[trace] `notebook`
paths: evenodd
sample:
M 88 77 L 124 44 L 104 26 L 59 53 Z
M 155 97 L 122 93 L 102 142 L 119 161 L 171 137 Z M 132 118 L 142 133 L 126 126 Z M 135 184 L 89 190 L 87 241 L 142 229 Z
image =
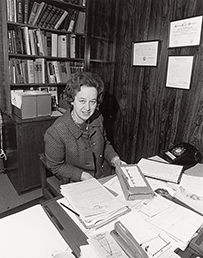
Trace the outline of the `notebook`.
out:
M 144 158 L 142 158 L 137 164 L 142 172 L 145 176 L 166 181 L 175 183 L 179 183 L 183 171 L 183 167 L 182 165 L 178 165 L 166 163 L 161 162 L 148 159 Z

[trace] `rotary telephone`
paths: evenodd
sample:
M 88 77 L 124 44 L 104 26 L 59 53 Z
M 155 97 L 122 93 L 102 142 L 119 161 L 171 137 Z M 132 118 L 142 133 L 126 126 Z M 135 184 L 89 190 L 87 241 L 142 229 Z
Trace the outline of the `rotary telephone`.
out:
M 188 143 L 183 142 L 179 142 L 181 143 L 176 144 L 172 147 L 166 150 L 160 152 L 159 156 L 164 159 L 170 163 L 184 166 L 184 168 L 188 168 L 193 166 L 199 162 L 201 161 L 202 156 L 201 154 L 195 147 Z

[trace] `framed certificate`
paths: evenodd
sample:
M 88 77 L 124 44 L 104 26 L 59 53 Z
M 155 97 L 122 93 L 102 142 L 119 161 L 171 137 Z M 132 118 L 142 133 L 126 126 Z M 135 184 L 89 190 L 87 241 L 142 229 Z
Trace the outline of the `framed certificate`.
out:
M 175 21 L 172 21 L 170 24 L 169 46 L 169 48 L 180 47 L 191 46 L 195 46 L 200 44 L 201 33 L 202 25 L 202 18 L 203 16 L 196 16 L 198 17 L 194 17 Z
M 133 42 L 132 47 L 132 65 L 135 66 L 157 66 L 157 59 L 158 51 L 159 41 L 147 41 L 145 42 Z
M 191 81 L 192 71 L 194 56 L 169 56 L 168 59 L 167 76 L 166 83 L 166 87 L 173 88 L 186 89 L 190 89 L 190 85 Z

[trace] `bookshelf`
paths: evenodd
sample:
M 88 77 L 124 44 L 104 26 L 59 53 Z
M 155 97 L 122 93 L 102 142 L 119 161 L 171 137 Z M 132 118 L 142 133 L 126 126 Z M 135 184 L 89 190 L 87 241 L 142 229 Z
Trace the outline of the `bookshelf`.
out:
M 29 89 L 38 89 L 45 86 L 49 89 L 49 86 L 55 86 L 60 89 L 63 88 L 70 77 L 70 75 L 76 71 L 87 70 L 87 59 L 85 51 L 87 42 L 86 38 L 86 30 L 87 2 L 83 0 L 62 1 L 58 0 L 51 1 L 47 0 L 43 1 L 37 0 L 4 0 L 5 9 L 7 10 L 5 23 L 7 30 L 7 43 L 5 39 L 5 49 L 8 54 L 5 61 L 8 65 L 7 78 L 8 90 Z
M 2 0 L 0 4 L 1 18 L 1 22 L 2 44 L 1 44 L 3 56 L 1 63 L 3 70 L 4 81 L 3 82 L 6 104 L 2 107 L 4 124 L 3 127 L 3 146 L 8 158 L 5 164 L 5 170 L 13 185 L 19 194 L 26 192 L 40 186 L 39 161 L 39 153 L 44 152 L 44 145 L 43 136 L 48 127 L 56 120 L 57 116 L 44 116 L 27 119 L 20 119 L 13 111 L 11 103 L 11 91 L 16 90 L 22 91 L 31 90 L 47 90 L 54 93 L 53 97 L 58 99 L 72 73 L 79 71 L 88 69 L 87 45 L 87 17 L 89 1 L 79 0 L 35 0 Z

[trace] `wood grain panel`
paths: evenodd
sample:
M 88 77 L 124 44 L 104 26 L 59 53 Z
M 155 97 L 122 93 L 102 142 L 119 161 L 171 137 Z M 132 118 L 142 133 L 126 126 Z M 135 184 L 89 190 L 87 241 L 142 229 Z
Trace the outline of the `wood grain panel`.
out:
M 203 1 L 199 0 L 148 0 L 144 1 L 140 0 L 127 0 L 125 1 L 119 1 L 119 9 L 118 11 L 119 19 L 116 36 L 116 50 L 115 57 L 114 78 L 108 88 L 108 93 L 115 97 L 118 109 L 114 117 L 116 117 L 112 126 L 114 146 L 123 159 L 129 162 L 136 162 L 142 157 L 147 157 L 157 154 L 161 150 L 169 147 L 179 141 L 185 141 L 193 144 L 203 153 L 203 91 L 202 86 L 203 78 L 202 67 L 203 63 L 202 42 L 200 46 L 168 49 L 170 21 L 203 14 Z M 194 55 L 195 57 L 191 86 L 190 90 L 171 89 L 165 87 L 166 81 L 167 64 L 169 55 Z M 147 40 L 160 40 L 160 47 L 157 67 L 136 67 L 131 65 L 131 58 L 132 42 Z

